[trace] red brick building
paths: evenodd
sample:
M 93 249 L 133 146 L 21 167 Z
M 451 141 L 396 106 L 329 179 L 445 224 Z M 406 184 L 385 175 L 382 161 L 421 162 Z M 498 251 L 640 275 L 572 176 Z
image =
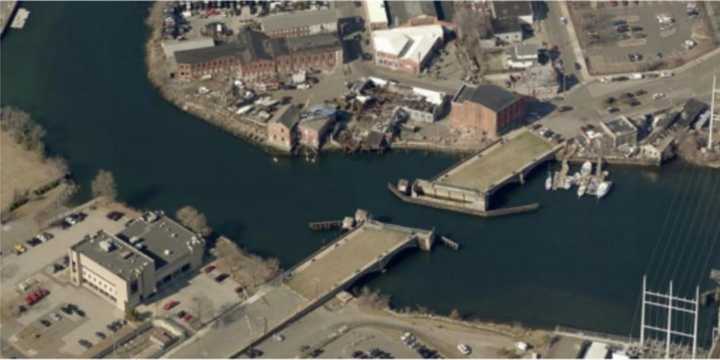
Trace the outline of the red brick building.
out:
M 295 105 L 287 105 L 277 111 L 273 118 L 267 123 L 267 141 L 269 146 L 285 151 L 290 152 L 294 149 L 298 142 L 298 137 L 296 127 L 300 119 L 300 108 Z
M 491 138 L 495 138 L 512 129 L 522 125 L 526 114 L 526 98 L 493 85 L 482 85 L 475 87 L 463 85 L 452 99 L 450 118 L 451 127 L 479 131 Z
M 177 64 L 177 77 L 182 80 L 196 79 L 206 75 L 212 75 L 229 72 L 234 72 L 236 77 L 249 82 L 262 79 L 272 79 L 279 76 L 291 74 L 299 71 L 318 70 L 332 72 L 342 61 L 342 48 L 336 34 L 319 34 L 285 39 L 277 38 L 271 38 L 264 34 L 253 30 L 245 30 L 240 33 L 235 41 L 217 46 L 176 52 L 175 56 Z

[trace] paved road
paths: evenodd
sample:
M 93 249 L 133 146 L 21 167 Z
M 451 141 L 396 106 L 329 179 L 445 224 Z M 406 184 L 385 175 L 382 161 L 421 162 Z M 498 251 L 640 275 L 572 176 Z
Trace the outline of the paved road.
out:
M 541 22 L 542 33 L 550 46 L 548 47 L 558 46 L 560 53 L 560 59 L 562 60 L 564 73 L 569 76 L 576 75 L 581 82 L 583 78 L 582 72 L 576 72 L 574 64 L 578 61 L 573 46 L 573 41 L 568 31 L 569 25 L 564 24 L 560 19 L 562 15 L 561 8 L 562 5 L 557 2 L 551 1 L 546 3 L 548 10 L 545 17 Z

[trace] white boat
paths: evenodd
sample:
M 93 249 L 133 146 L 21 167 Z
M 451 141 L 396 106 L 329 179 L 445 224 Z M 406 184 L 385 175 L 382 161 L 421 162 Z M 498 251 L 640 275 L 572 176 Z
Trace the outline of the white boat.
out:
M 585 194 L 586 190 L 586 186 L 585 184 L 581 184 L 578 189 L 577 193 L 578 197 L 581 197 Z
M 599 199 L 605 196 L 609 191 L 612 186 L 612 181 L 602 181 L 598 187 L 596 194 L 597 198 Z
M 592 163 L 589 161 L 585 161 L 582 166 L 581 169 L 581 175 L 586 176 L 590 174 L 592 170 Z
M 548 176 L 545 181 L 545 190 L 547 190 L 548 191 L 552 189 L 552 172 L 551 174 L 549 171 Z

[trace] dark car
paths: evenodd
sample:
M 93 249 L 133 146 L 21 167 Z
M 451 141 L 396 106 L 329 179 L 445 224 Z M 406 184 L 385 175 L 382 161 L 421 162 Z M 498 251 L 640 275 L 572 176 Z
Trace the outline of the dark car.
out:
M 45 319 L 41 319 L 43 320 L 40 320 L 40 323 L 46 327 L 50 327 L 51 326 L 51 322 Z
M 631 106 L 634 107 L 641 105 L 641 102 L 636 100 L 634 100 L 628 104 Z
M 608 113 L 615 113 L 619 111 L 619 109 L 615 107 L 609 107 L 607 110 Z
M 647 94 L 647 91 L 643 89 L 639 89 L 641 90 L 637 90 L 635 93 L 636 96 L 642 96 Z
M 107 214 L 107 218 L 113 221 L 117 221 L 123 217 L 125 215 L 121 212 L 117 211 L 112 211 Z
M 264 354 L 261 350 L 253 348 L 251 348 L 247 350 L 246 353 L 249 358 L 255 358 L 260 357 Z
M 226 273 L 223 273 L 215 277 L 215 281 L 218 283 L 222 283 L 223 281 L 229 277 L 230 276 Z
M 575 62 L 574 66 L 575 70 L 579 70 L 577 71 L 581 70 L 581 65 L 579 63 Z
M 91 342 L 85 339 L 80 339 L 77 343 L 87 349 L 91 348 L 93 345 Z
M 558 108 L 558 112 L 565 112 L 573 110 L 573 108 L 574 107 L 565 105 Z
M 104 339 L 103 340 L 107 338 L 107 336 L 102 332 L 99 331 L 94 334 L 100 339 Z

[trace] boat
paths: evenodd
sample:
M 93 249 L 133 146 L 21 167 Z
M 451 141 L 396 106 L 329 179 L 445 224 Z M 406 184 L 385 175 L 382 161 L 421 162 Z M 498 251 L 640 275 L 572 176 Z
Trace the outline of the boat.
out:
M 604 181 L 599 184 L 596 194 L 597 198 L 599 199 L 605 196 L 609 191 L 612 186 L 612 181 Z
M 586 186 L 585 184 L 581 184 L 578 189 L 577 193 L 578 197 L 581 197 L 585 194 L 586 190 Z
M 585 176 L 589 175 L 592 171 L 592 163 L 589 161 L 585 161 L 582 166 L 581 169 L 581 175 Z
M 545 190 L 549 191 L 550 190 L 552 189 L 552 182 L 553 184 L 552 173 L 548 171 L 548 175 L 545 181 Z

